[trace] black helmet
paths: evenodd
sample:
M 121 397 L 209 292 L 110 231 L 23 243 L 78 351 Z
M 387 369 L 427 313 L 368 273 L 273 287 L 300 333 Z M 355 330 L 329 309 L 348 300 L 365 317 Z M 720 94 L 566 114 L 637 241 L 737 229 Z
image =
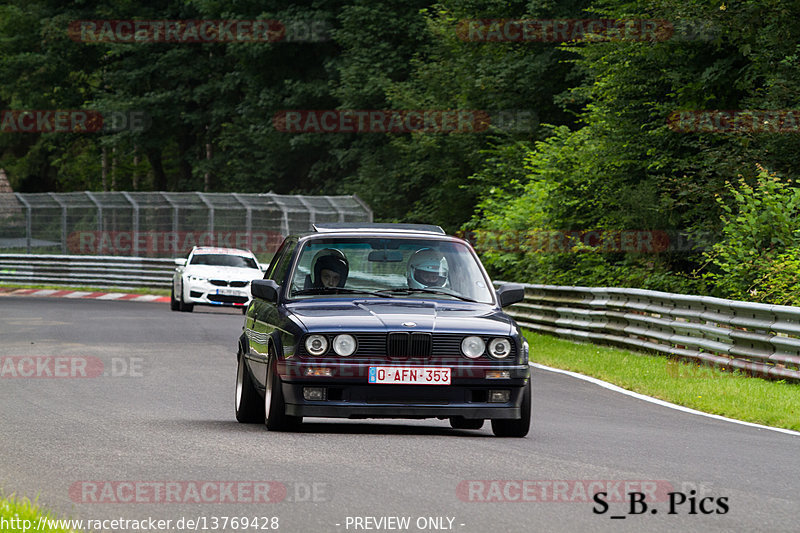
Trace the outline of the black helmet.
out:
M 347 279 L 349 271 L 349 266 L 346 258 L 342 252 L 336 249 L 328 248 L 319 251 L 315 256 L 312 262 L 313 282 L 313 287 L 319 288 L 324 286 L 322 282 L 322 269 L 333 271 L 339 275 L 338 287 L 343 287 Z

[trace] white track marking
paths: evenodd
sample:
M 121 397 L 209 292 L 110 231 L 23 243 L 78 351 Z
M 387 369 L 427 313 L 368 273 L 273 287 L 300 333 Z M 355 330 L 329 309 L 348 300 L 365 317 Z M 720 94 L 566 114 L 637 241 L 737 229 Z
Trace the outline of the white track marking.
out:
M 92 294 L 91 292 L 79 291 L 75 291 L 71 293 L 64 296 L 66 298 L 80 298 L 87 295 Z
M 96 298 L 96 299 L 105 300 L 112 300 L 120 298 L 126 295 L 124 294 L 126 293 L 108 293 L 103 295 Z
M 31 294 L 31 296 L 47 296 L 60 291 L 57 290 L 40 290 L 36 292 Z

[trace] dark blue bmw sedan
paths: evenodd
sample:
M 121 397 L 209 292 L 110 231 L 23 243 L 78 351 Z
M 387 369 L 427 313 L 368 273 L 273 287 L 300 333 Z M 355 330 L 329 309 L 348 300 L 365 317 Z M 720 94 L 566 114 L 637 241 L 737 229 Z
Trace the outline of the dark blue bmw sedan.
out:
M 243 332 L 239 340 L 235 404 L 237 420 L 244 423 L 265 421 L 269 430 L 292 430 L 306 417 L 380 418 L 447 418 L 455 429 L 480 429 L 488 418 L 496 437 L 525 437 L 530 427 L 531 386 L 527 344 L 515 322 L 501 309 L 524 298 L 524 288 L 510 283 L 495 289 L 471 246 L 465 241 L 445 234 L 438 226 L 403 224 L 317 224 L 313 233 L 287 237 L 274 257 L 264 277 L 251 283 L 253 299 L 247 310 Z

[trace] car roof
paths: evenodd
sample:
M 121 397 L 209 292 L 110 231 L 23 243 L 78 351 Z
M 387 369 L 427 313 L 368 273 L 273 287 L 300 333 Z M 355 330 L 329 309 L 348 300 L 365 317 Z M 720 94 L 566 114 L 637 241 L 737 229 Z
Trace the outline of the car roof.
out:
M 311 240 L 340 237 L 345 238 L 408 238 L 443 241 L 458 242 L 469 244 L 469 242 L 456 236 L 446 234 L 442 228 L 438 226 L 419 224 L 362 223 L 353 224 L 335 223 L 329 224 L 314 224 L 314 231 L 295 234 L 288 236 L 287 239 L 292 238 L 298 239 L 301 243 Z
M 193 248 L 192 253 L 198 254 L 196 253 L 219 255 L 235 255 L 246 256 L 250 257 L 254 255 L 251 251 L 247 250 L 233 248 L 211 247 L 199 247 L 197 246 Z
M 404 233 L 414 233 L 418 234 L 423 233 L 427 234 L 446 235 L 445 231 L 439 226 L 435 225 L 425 224 L 385 223 L 318 223 L 313 225 L 314 231 L 318 233 Z

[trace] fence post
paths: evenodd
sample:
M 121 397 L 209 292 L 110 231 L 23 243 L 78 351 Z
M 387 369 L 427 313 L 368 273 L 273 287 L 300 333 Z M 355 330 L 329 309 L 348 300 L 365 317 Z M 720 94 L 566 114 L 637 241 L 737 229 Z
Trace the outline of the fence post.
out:
M 102 232 L 104 227 L 103 212 L 103 208 L 100 202 L 96 198 L 91 191 L 85 191 L 85 193 L 96 206 L 98 210 L 97 213 L 97 231 Z
M 252 208 L 249 204 L 244 202 L 238 193 L 232 193 L 232 195 L 246 210 L 246 241 L 248 249 L 252 249 Z
M 139 206 L 128 192 L 122 191 L 122 193 L 126 199 L 130 202 L 133 208 L 132 221 L 132 256 L 137 257 L 139 256 L 138 242 L 139 242 L 138 236 L 139 230 Z
M 29 255 L 31 252 L 32 228 L 32 207 L 28 201 L 19 193 L 14 193 L 18 200 L 23 203 L 26 208 L 26 251 Z
M 211 245 L 215 245 L 216 241 L 214 237 L 215 216 L 213 204 L 209 201 L 204 193 L 198 192 L 196 193 L 201 200 L 207 207 L 209 211 L 208 226 L 208 230 L 211 236 Z

